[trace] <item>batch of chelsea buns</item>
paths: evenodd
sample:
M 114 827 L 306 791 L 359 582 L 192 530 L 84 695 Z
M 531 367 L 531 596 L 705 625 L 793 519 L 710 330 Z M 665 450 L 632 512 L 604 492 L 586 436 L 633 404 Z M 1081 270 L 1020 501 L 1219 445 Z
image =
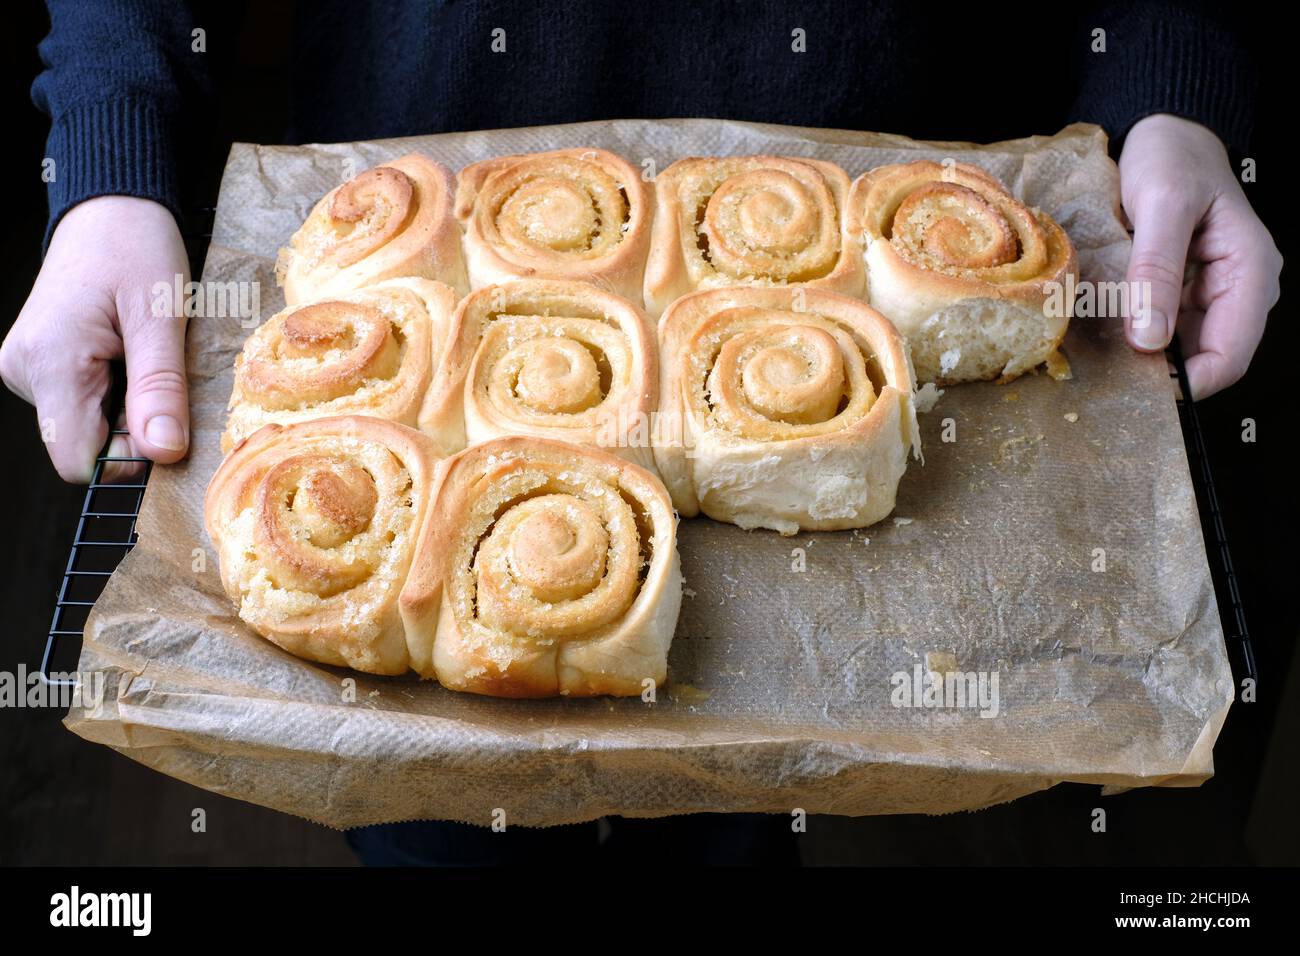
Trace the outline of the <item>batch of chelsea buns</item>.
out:
M 1014 377 L 1054 360 L 1070 316 L 1054 292 L 1078 272 L 1075 248 L 1051 217 L 1018 201 L 999 180 L 971 165 L 922 161 L 875 168 L 854 179 L 830 161 L 773 156 L 680 159 L 653 177 L 608 150 L 569 149 L 488 159 L 454 173 L 428 156 L 410 154 L 363 172 L 323 196 L 280 254 L 277 270 L 287 306 L 252 332 L 236 360 L 221 464 L 208 487 L 204 513 L 226 590 L 250 629 L 305 660 L 388 676 L 412 671 L 454 690 L 508 697 L 637 695 L 662 682 L 683 593 L 675 529 L 679 515 L 790 533 L 865 528 L 889 515 L 910 457 L 919 459 L 918 388 Z

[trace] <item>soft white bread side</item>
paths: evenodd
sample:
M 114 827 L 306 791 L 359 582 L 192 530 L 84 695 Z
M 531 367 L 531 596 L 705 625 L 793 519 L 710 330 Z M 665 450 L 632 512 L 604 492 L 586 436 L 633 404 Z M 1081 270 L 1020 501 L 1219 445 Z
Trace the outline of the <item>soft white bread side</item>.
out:
M 920 444 L 913 402 L 914 380 L 903 341 L 889 321 L 857 299 L 815 289 L 734 288 L 696 292 L 675 302 L 660 320 L 660 349 L 662 358 L 661 425 L 656 434 L 656 460 L 677 511 L 685 518 L 699 513 L 746 528 L 764 527 L 789 535 L 801 530 L 837 530 L 868 526 L 890 514 L 910 451 L 919 456 Z
M 1069 309 L 1053 309 L 1072 275 L 1077 275 L 1077 257 L 1068 236 L 1050 217 L 1017 201 L 993 176 L 971 165 L 921 162 L 880 167 L 858 178 L 853 185 L 848 208 L 849 227 L 865 245 L 868 302 L 887 316 L 907 340 L 918 381 L 944 385 L 997 378 L 1009 380 L 1047 360 L 1063 339 L 1070 318 Z

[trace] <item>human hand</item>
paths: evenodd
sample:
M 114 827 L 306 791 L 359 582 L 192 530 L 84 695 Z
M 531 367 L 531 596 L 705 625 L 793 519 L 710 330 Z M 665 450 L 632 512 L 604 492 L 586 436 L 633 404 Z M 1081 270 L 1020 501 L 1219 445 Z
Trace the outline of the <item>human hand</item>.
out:
M 1149 317 L 1130 307 L 1125 333 L 1133 346 L 1144 351 L 1161 351 L 1170 343 L 1176 319 L 1193 399 L 1201 399 L 1241 379 L 1263 334 L 1269 309 L 1278 301 L 1282 259 L 1271 236 L 1250 205 L 1233 170 L 1223 143 L 1206 127 L 1165 113 L 1142 118 L 1128 133 L 1119 162 L 1122 203 L 1135 231 L 1127 278 L 1132 289 L 1149 284 Z M 1191 263 L 1197 265 L 1188 288 L 1183 291 L 1184 272 Z
M 184 317 L 153 314 L 153 287 L 158 282 L 174 288 L 177 274 L 188 282 L 188 261 L 177 225 L 165 207 L 150 200 L 107 195 L 86 201 L 68 211 L 56 228 L 32 291 L 0 348 L 0 376 L 11 391 L 35 405 L 47 451 L 59 475 L 69 482 L 88 482 L 109 429 L 101 406 L 110 384 L 110 362 L 125 357 L 127 380 L 125 419 L 131 436 L 111 449 L 115 455 L 148 457 L 156 462 L 173 462 L 184 456 L 188 444 L 189 422 L 184 356 Z

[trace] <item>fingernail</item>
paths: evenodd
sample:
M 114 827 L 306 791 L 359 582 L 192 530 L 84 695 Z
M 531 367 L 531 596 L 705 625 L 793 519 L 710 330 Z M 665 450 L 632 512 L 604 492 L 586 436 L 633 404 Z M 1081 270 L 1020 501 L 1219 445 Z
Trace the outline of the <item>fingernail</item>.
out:
M 1169 337 L 1169 325 L 1167 317 L 1160 311 L 1152 309 L 1136 317 L 1132 324 L 1133 334 L 1136 343 L 1141 347 L 1155 350 L 1165 348 Z
M 148 420 L 145 426 L 144 437 L 151 444 L 157 447 L 172 451 L 181 451 L 185 449 L 187 443 L 184 429 L 176 419 L 168 415 L 158 415 Z

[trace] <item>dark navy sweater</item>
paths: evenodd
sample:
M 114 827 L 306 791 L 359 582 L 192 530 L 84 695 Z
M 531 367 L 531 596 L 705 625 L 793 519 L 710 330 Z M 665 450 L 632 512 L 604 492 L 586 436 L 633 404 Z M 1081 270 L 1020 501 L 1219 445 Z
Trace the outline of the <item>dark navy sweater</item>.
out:
M 1135 120 L 1154 112 L 1169 112 L 1202 122 L 1234 148 L 1245 148 L 1251 128 L 1255 75 L 1230 22 L 1200 6 L 1162 2 L 1090 3 L 1039 2 L 1017 15 L 1006 4 L 895 2 L 764 3 L 757 0 L 658 0 L 645 4 L 621 0 L 446 0 L 439 2 L 305 0 L 294 6 L 293 100 L 284 142 L 330 141 L 625 117 L 713 117 L 903 133 L 924 138 L 984 140 L 1051 132 L 1076 118 L 1103 124 L 1116 147 Z M 71 205 L 100 194 L 152 197 L 177 212 L 185 159 L 185 126 L 211 114 L 215 82 L 205 25 L 214 14 L 201 3 L 175 0 L 49 0 L 52 30 L 39 49 L 46 68 L 33 85 L 34 102 L 53 119 L 47 151 L 58 172 L 49 188 L 50 230 Z

